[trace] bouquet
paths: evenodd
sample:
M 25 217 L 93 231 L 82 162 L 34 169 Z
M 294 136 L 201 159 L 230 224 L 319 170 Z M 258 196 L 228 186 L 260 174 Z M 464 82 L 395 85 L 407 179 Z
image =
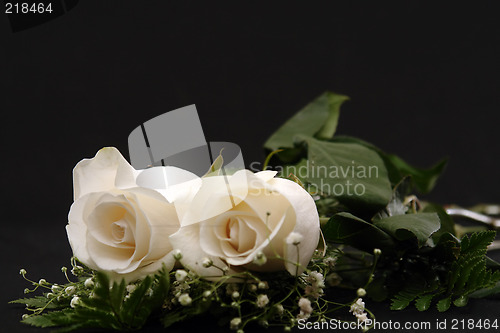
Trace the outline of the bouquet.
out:
M 205 142 L 194 105 L 169 112 L 141 125 L 129 135 L 130 164 L 115 147 L 102 148 L 93 159 L 83 159 L 73 169 L 74 199 L 68 217 L 67 234 L 73 253 L 70 269 L 61 267 L 67 283 L 60 284 L 31 279 L 24 268 L 19 273 L 32 286 L 24 291 L 31 296 L 10 302 L 27 306 L 21 322 L 34 326 L 55 328 L 59 333 L 84 328 L 123 330 L 141 329 L 150 320 L 159 320 L 165 328 L 205 313 L 216 315 L 219 324 L 242 333 L 250 325 L 281 326 L 286 332 L 295 326 L 321 328 L 323 324 L 368 330 L 374 326 L 376 316 L 364 305 L 391 299 L 391 310 L 401 310 L 412 304 L 421 312 L 435 305 L 439 311 L 447 311 L 451 306 L 464 307 L 470 299 L 490 296 L 500 291 L 500 265 L 487 257 L 488 246 L 494 242 L 498 221 L 484 214 L 491 206 L 478 206 L 468 210 L 420 200 L 417 196 L 431 191 L 447 162 L 443 161 L 428 169 L 420 169 L 359 139 L 335 135 L 341 105 L 349 98 L 327 91 L 307 105 L 280 127 L 264 144 L 269 154 L 263 163 L 252 163 L 252 170 L 245 170 L 241 152 L 235 143 Z M 465 216 L 487 224 L 478 231 L 455 223 L 454 215 Z M 174 140 L 165 140 L 167 132 Z

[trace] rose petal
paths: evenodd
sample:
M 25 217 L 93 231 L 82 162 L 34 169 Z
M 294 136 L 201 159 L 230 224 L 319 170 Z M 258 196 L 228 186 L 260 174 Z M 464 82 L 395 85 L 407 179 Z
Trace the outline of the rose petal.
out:
M 301 234 L 304 237 L 299 246 L 300 250 L 300 264 L 304 267 L 306 267 L 318 245 L 320 233 L 320 225 L 319 218 L 315 203 L 310 194 L 294 182 L 285 179 L 275 178 L 268 182 L 271 186 L 288 200 L 293 208 L 295 216 L 297 222 L 293 231 Z M 288 260 L 296 263 L 297 255 L 297 247 L 293 245 L 287 245 L 285 255 Z M 293 263 L 287 262 L 286 267 L 291 274 L 295 275 L 296 271 L 296 267 Z M 303 271 L 303 267 L 298 270 L 299 275 Z
M 73 171 L 74 195 L 75 201 L 86 194 L 94 192 L 108 191 L 114 188 L 118 188 L 122 189 L 136 186 L 135 179 L 138 173 L 123 157 L 117 149 L 113 147 L 107 147 L 99 150 L 94 158 L 90 159 L 85 159 L 79 162 L 75 167 Z

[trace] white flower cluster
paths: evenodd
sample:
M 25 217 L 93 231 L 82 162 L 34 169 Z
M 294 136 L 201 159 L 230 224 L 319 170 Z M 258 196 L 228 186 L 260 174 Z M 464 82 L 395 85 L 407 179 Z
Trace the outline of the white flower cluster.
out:
M 324 294 L 324 290 L 322 288 L 326 287 L 325 286 L 324 278 L 322 274 L 316 271 L 312 271 L 304 274 L 305 278 L 305 280 L 308 284 L 305 289 L 305 295 L 311 297 L 315 299 L 317 299 Z
M 362 299 L 363 298 L 359 298 L 351 305 L 350 312 L 352 312 L 354 316 L 355 315 L 359 322 L 363 322 L 367 320 L 367 314 L 368 313 L 364 312 L 365 308 L 365 304 Z

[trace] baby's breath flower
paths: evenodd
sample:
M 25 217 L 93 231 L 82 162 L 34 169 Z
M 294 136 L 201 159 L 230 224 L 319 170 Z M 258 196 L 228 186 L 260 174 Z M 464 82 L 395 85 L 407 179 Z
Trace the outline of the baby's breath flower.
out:
M 28 314 L 23 314 L 22 317 L 23 320 L 27 319 L 29 316 Z
M 27 274 L 27 271 L 23 268 L 24 269 L 20 269 L 19 274 L 25 276 L 23 275 Z
M 362 300 L 362 298 L 358 298 L 351 306 L 349 311 L 356 315 L 361 315 L 364 311 L 365 307 L 365 303 Z
M 207 290 L 203 292 L 203 297 L 208 298 L 210 295 L 211 297 L 212 291 L 208 290 Z
M 324 281 L 323 275 L 320 273 L 316 271 L 311 271 L 308 275 L 306 279 L 307 281 L 308 282 L 313 286 L 321 288 L 325 286 Z
M 258 289 L 268 289 L 269 287 L 267 281 L 260 281 L 258 284 Z
M 269 299 L 267 295 L 265 294 L 261 294 L 257 296 L 257 300 L 256 303 L 257 307 L 262 308 L 266 306 L 269 303 Z
M 359 288 L 357 291 L 357 295 L 358 297 L 362 297 L 366 296 L 366 290 L 363 288 Z
M 44 279 L 40 279 L 38 283 L 41 285 L 43 285 L 47 283 L 48 282 Z
M 323 260 L 323 263 L 329 267 L 331 269 L 333 269 L 334 268 L 337 261 L 337 257 L 328 257 Z
M 263 327 L 266 328 L 270 327 L 269 326 L 269 324 L 267 320 L 262 319 L 258 321 L 258 324 Z
M 240 297 L 240 293 L 238 291 L 234 291 L 231 296 L 233 299 L 236 299 Z
M 65 273 L 67 272 L 67 267 L 63 266 L 62 265 L 61 270 L 64 274 Z
M 263 252 L 259 251 L 256 255 L 253 260 L 253 263 L 259 266 L 266 264 L 267 260 L 267 258 Z
M 301 311 L 302 312 L 305 314 L 311 314 L 313 311 L 310 300 L 306 298 L 300 298 L 298 304 Z
M 192 300 L 189 294 L 185 293 L 183 294 L 181 294 L 178 298 L 179 303 L 184 306 L 187 306 L 191 304 L 192 302 Z
M 57 284 L 53 284 L 51 288 L 51 290 L 53 293 L 57 293 L 58 292 L 63 288 Z
M 76 266 L 72 268 L 71 273 L 75 276 L 77 276 L 82 273 L 84 269 L 83 268 L 82 266 Z
M 280 315 L 281 316 L 284 312 L 284 308 L 282 304 L 277 304 L 275 305 L 278 315 Z
M 30 291 L 27 287 L 26 289 L 25 287 L 24 292 L 26 294 L 30 293 Z
M 237 330 L 240 325 L 242 321 L 241 318 L 237 317 L 233 318 L 230 322 L 230 329 L 235 330 Z
M 367 313 L 362 313 L 360 314 L 355 314 L 355 315 L 359 322 L 363 322 L 367 320 L 368 319 L 367 317 Z
M 130 284 L 126 286 L 126 289 L 128 293 L 130 293 L 134 292 L 134 291 L 137 287 L 138 286 L 134 284 Z
M 182 254 L 180 249 L 176 249 L 173 251 L 173 255 L 174 259 L 178 261 L 182 259 Z
M 255 284 L 250 284 L 248 288 L 249 288 L 249 290 L 253 292 L 257 291 L 257 285 Z
M 292 232 L 287 236 L 286 241 L 286 243 L 291 245 L 291 244 L 295 245 L 299 245 L 303 238 L 302 234 L 301 234 L 297 232 Z
M 181 282 L 185 281 L 188 275 L 188 274 L 185 270 L 179 269 L 178 269 L 175 274 L 175 277 L 177 281 Z
M 74 296 L 71 301 L 70 304 L 71 307 L 74 308 L 78 305 L 80 304 L 80 298 L 78 296 Z
M 213 265 L 213 261 L 210 258 L 206 257 L 202 259 L 202 266 L 206 268 L 211 267 Z
M 57 296 L 53 293 L 47 293 L 46 296 L 47 298 L 51 299 L 56 297 Z
M 382 252 L 380 249 L 376 248 L 373 250 L 374 255 L 379 256 L 383 253 Z
M 70 286 L 66 288 L 65 291 L 66 295 L 71 296 L 76 292 L 76 288 L 74 286 Z
M 286 326 L 282 329 L 286 332 L 291 332 L 291 327 L 290 326 Z
M 89 289 L 90 289 L 94 286 L 94 282 L 92 278 L 87 278 L 84 283 L 84 286 Z
M 231 307 L 236 308 L 236 309 L 240 307 L 239 303 L 234 301 L 231 303 Z

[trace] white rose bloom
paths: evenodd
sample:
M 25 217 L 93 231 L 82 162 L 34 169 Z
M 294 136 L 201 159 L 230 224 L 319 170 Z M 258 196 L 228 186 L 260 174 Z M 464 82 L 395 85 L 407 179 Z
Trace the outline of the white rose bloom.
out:
M 169 270 L 174 266 L 174 259 L 171 253 L 173 248 L 168 240 L 170 235 L 176 232 L 180 225 L 174 204 L 168 201 L 164 194 L 151 188 L 156 187 L 166 189 L 165 184 L 149 184 L 141 185 L 137 178 L 145 171 L 137 171 L 127 162 L 116 148 L 102 148 L 93 159 L 85 159 L 78 163 L 73 171 L 74 189 L 74 201 L 69 213 L 69 222 L 66 229 L 73 253 L 79 260 L 92 269 L 108 272 L 114 280 L 124 278 L 129 281 L 141 278 L 160 269 L 164 263 Z M 175 167 L 154 167 L 146 171 L 161 169 L 170 181 L 182 175 L 182 180 L 193 177 L 190 172 Z
M 232 270 L 240 266 L 259 271 L 275 271 L 287 269 L 294 276 L 297 272 L 296 262 L 302 264 L 298 271 L 299 275 L 307 265 L 318 244 L 320 231 L 319 217 L 314 201 L 308 192 L 294 182 L 285 179 L 275 178 L 276 172 L 268 171 L 259 172 L 255 174 L 247 170 L 241 170 L 227 178 L 227 185 L 223 176 L 217 176 L 202 178 L 202 185 L 190 202 L 189 208 L 184 207 L 181 217 L 182 228 L 170 237 L 171 244 L 183 252 L 182 264 L 203 276 L 221 276 L 220 270 L 215 267 L 203 267 L 201 259 L 209 256 L 215 266 L 222 267 L 229 265 Z M 289 244 L 285 240 L 293 232 L 303 235 L 299 245 Z M 256 265 L 253 261 L 257 254 L 265 255 L 267 262 L 262 265 Z M 277 254 L 286 260 L 276 259 Z

